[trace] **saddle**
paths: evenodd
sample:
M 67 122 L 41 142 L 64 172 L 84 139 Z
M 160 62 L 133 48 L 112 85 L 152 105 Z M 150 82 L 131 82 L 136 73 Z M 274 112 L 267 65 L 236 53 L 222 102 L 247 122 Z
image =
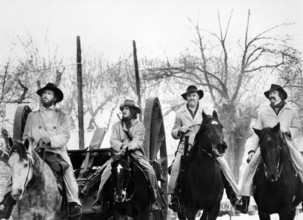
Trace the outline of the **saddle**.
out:
M 63 175 L 64 171 L 69 167 L 69 164 L 64 160 L 60 154 L 55 153 L 47 151 L 46 152 L 44 148 L 38 148 L 40 149 L 36 149 L 36 151 L 42 160 L 44 160 L 52 170 L 57 182 L 58 189 L 63 199 L 62 202 L 62 208 L 68 207 L 67 206 L 67 199 L 65 181 L 64 183 Z

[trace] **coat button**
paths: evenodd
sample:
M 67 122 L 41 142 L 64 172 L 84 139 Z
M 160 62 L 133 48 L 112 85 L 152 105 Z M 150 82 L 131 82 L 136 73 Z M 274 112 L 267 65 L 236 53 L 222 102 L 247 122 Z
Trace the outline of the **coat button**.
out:
M 43 126 L 39 126 L 39 129 L 43 128 L 41 127 Z
M 53 129 L 56 129 L 56 126 L 54 126 Z

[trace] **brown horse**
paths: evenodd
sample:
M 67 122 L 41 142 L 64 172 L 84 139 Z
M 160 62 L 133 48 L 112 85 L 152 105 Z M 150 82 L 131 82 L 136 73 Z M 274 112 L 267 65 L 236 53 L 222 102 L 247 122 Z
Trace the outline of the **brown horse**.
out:
M 292 164 L 288 147 L 285 139 L 285 135 L 280 130 L 280 124 L 278 123 L 274 128 L 265 128 L 261 130 L 254 129 L 255 133 L 259 136 L 260 140 L 259 142 L 260 146 L 262 161 L 258 168 L 254 178 L 254 197 L 258 207 L 259 216 L 261 220 L 270 220 L 270 214 L 278 213 L 281 220 L 293 220 L 295 217 L 296 207 L 303 199 L 303 186 Z
M 181 209 L 178 213 L 178 217 L 182 220 L 184 219 L 194 220 L 196 215 L 199 210 L 203 210 L 203 214 L 200 219 L 203 220 L 215 220 L 219 214 L 220 206 L 220 202 L 222 198 L 224 187 L 220 169 L 217 163 L 216 159 L 219 154 L 221 154 L 226 145 L 225 145 L 223 133 L 223 127 L 218 118 L 216 111 L 213 111 L 213 115 L 206 115 L 203 111 L 202 115 L 203 119 L 200 129 L 196 135 L 194 145 L 191 149 L 186 159 L 186 165 L 183 180 L 181 197 Z
M 11 170 L 12 182 L 12 188 L 11 195 L 17 202 L 18 206 L 16 219 L 24 220 L 25 219 L 33 219 L 54 220 L 67 219 L 67 212 L 62 210 L 61 203 L 62 205 L 62 197 L 58 188 L 56 178 L 49 166 L 45 163 L 33 149 L 28 140 L 23 143 L 19 141 L 14 141 L 10 138 L 9 142 L 11 149 L 8 162 Z
M 112 164 L 112 174 L 110 192 L 110 200 L 113 205 L 113 216 L 115 220 L 121 220 L 127 219 L 127 216 L 129 216 L 136 220 L 149 219 L 149 198 L 150 198 L 148 186 L 145 178 L 143 173 L 131 158 L 129 150 L 125 152 L 125 153 L 114 157 Z

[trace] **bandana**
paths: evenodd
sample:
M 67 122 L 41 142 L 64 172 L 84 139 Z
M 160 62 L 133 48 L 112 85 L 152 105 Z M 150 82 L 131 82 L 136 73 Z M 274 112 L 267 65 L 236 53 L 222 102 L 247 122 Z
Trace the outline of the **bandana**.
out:
M 270 104 L 271 107 L 275 112 L 277 116 L 281 110 L 285 105 L 286 104 L 285 100 L 282 100 L 282 101 L 275 105 L 274 104 Z

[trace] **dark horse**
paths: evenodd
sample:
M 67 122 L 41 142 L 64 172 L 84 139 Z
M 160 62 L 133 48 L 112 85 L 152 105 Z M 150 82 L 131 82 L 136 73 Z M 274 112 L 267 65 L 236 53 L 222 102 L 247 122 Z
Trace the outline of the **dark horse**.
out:
M 260 220 L 269 220 L 272 213 L 278 213 L 281 220 L 293 220 L 295 216 L 296 207 L 302 200 L 303 196 L 303 187 L 299 178 L 292 164 L 288 147 L 285 139 L 285 135 L 280 130 L 280 124 L 278 123 L 274 128 L 265 128 L 261 130 L 254 129 L 260 140 L 259 142 L 260 146 L 262 162 L 260 164 L 254 178 L 254 197 L 258 207 Z
M 111 181 L 108 181 L 110 189 L 108 197 L 110 204 L 112 204 L 114 213 L 113 215 L 116 220 L 124 219 L 128 216 L 138 220 L 147 219 L 149 218 L 149 191 L 145 176 L 136 163 L 130 156 L 131 152 L 127 150 L 126 152 L 121 154 L 113 156 L 112 167 L 112 172 Z
M 206 115 L 203 111 L 202 115 L 203 119 L 200 129 L 196 135 L 194 144 L 189 153 L 188 157 L 186 158 L 187 164 L 185 168 L 184 181 L 181 197 L 181 211 L 178 213 L 179 219 L 186 219 L 186 217 L 190 220 L 194 220 L 198 210 L 203 210 L 203 214 L 200 219 L 207 220 L 205 219 L 212 220 L 217 218 L 220 208 L 220 202 L 222 198 L 224 185 L 220 169 L 216 161 L 218 155 L 219 149 L 225 145 L 223 133 L 223 127 L 218 118 L 216 111 L 213 111 L 213 115 Z

